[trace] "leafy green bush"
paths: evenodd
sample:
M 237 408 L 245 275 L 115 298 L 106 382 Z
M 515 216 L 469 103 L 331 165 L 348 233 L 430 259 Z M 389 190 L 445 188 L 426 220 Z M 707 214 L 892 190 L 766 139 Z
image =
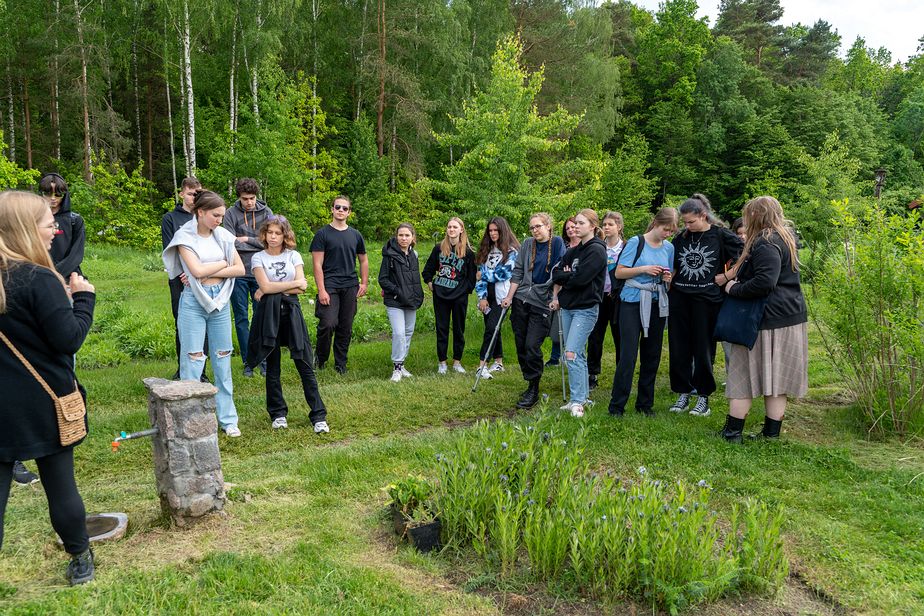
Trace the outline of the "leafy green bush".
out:
M 85 367 L 109 366 L 118 365 L 130 359 L 164 359 L 172 357 L 175 353 L 172 316 L 168 313 L 155 317 L 128 309 L 116 298 L 97 312 L 92 330 L 87 343 L 78 355 L 78 361 Z
M 723 545 L 717 514 L 710 506 L 711 489 L 704 480 L 691 489 L 681 483 L 670 485 L 651 478 L 643 466 L 632 480 L 592 473 L 584 455 L 584 429 L 570 442 L 557 436 L 557 416 L 546 413 L 520 424 L 479 422 L 445 454 L 437 454 L 438 478 L 435 498 L 447 540 L 457 547 L 470 546 L 505 577 L 515 570 L 524 550 L 530 572 L 537 579 L 575 585 L 577 589 L 603 600 L 633 597 L 648 602 L 656 609 L 676 610 L 704 601 L 712 601 L 737 589 L 765 591 L 779 587 L 788 572 L 780 536 L 782 511 L 751 502 L 733 511 L 731 532 Z
M 918 433 L 924 426 L 924 247 L 920 213 L 912 212 L 905 215 L 890 215 L 873 203 L 861 215 L 855 215 L 845 200 L 834 204 L 837 214 L 833 224 L 840 237 L 840 251 L 834 254 L 820 275 L 816 289 L 819 299 L 815 313 L 830 357 L 859 403 L 870 432 L 882 435 L 893 434 L 903 437 Z

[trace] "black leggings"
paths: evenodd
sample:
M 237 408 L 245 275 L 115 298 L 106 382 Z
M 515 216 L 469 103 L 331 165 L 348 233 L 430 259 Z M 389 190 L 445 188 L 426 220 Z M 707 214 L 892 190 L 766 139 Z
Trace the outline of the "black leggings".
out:
M 68 553 L 74 555 L 84 552 L 89 546 L 89 539 L 86 526 L 86 513 L 83 501 L 77 489 L 74 473 L 73 448 L 68 448 L 60 452 L 35 460 L 48 503 L 51 522 L 54 529 L 61 538 Z M 3 518 L 11 486 L 13 462 L 0 462 L 0 548 L 3 541 Z

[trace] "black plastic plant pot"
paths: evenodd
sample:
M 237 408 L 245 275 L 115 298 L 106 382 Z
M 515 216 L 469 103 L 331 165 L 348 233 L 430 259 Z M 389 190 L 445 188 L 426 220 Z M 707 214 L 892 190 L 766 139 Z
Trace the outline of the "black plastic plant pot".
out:
M 406 528 L 411 541 L 418 551 L 425 553 L 434 550 L 439 550 L 441 546 L 440 540 L 441 524 L 438 519 L 432 522 L 418 526 Z
M 400 536 L 404 536 L 407 530 L 407 521 L 402 511 L 394 504 L 391 505 L 391 510 L 393 521 L 393 525 L 395 533 Z

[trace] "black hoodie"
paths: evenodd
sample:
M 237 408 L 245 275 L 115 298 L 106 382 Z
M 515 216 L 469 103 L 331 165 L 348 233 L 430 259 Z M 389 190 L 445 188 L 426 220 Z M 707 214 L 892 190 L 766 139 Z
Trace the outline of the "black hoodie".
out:
M 85 225 L 81 215 L 71 211 L 71 201 L 69 189 L 63 196 L 58 212 L 53 215 L 58 226 L 49 252 L 58 272 L 67 280 L 73 272 L 83 275 L 80 268 L 84 255 L 86 236 Z
M 177 230 L 187 222 L 192 219 L 193 214 L 184 209 L 181 201 L 173 210 L 164 214 L 161 225 L 162 241 L 164 251 L 172 240 Z
M 555 283 L 561 286 L 558 296 L 560 307 L 571 310 L 589 308 L 602 302 L 604 285 L 607 269 L 606 244 L 600 239 L 594 237 L 589 240 L 567 250 L 560 262 L 561 267 L 554 270 L 552 277 Z M 570 267 L 570 271 L 562 271 L 566 266 Z
M 760 326 L 761 330 L 782 328 L 807 322 L 807 308 L 801 288 L 799 271 L 792 268 L 789 248 L 777 232 L 773 232 L 768 238 L 760 237 L 753 242 L 750 253 L 738 272 L 738 284 L 733 285 L 728 292 L 729 295 L 745 299 L 768 298 Z
M 421 281 L 418 256 L 413 247 L 406 254 L 402 251 L 395 238 L 391 238 L 382 249 L 382 260 L 378 280 L 383 292 L 384 304 L 388 307 L 408 309 L 417 309 L 422 305 L 424 296 Z

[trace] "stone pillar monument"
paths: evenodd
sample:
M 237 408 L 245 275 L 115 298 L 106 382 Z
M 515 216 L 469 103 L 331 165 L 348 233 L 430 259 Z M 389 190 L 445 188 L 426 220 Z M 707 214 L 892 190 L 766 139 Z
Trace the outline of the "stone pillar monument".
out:
M 222 510 L 226 501 L 218 443 L 215 395 L 218 391 L 212 384 L 189 381 L 170 381 L 158 378 L 146 378 L 144 382 L 148 390 L 148 408 L 151 424 L 159 430 L 152 438 L 156 482 L 162 508 L 177 526 L 186 528 L 208 514 Z

